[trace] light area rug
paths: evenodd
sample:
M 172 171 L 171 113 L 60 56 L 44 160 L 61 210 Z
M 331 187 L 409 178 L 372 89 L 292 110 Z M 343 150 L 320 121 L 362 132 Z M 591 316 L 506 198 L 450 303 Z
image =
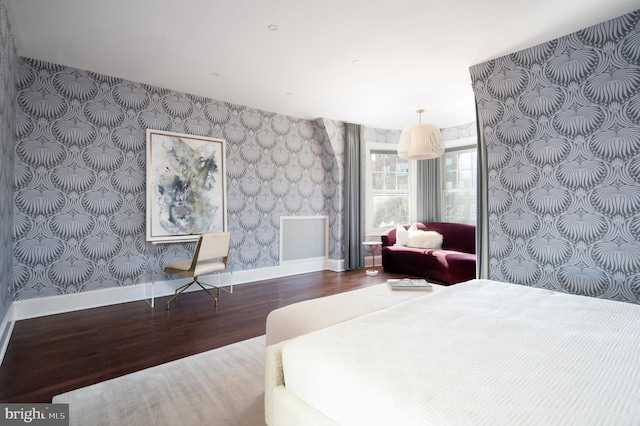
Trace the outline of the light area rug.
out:
M 86 426 L 113 425 L 183 425 L 187 426 L 210 425 L 222 426 L 233 425 L 249 426 L 264 425 L 264 387 L 265 337 L 261 336 L 133 373 L 55 396 L 52 403 L 69 403 L 70 425 Z

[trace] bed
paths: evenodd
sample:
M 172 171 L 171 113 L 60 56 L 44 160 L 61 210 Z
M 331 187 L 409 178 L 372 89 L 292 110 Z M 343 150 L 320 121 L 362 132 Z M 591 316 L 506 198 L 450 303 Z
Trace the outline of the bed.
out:
M 378 311 L 410 299 L 424 295 L 421 291 L 391 291 L 385 283 L 371 286 L 332 295 L 299 302 L 271 311 L 266 320 L 266 345 L 269 346 L 282 341 L 320 329 L 373 312 Z M 437 291 L 444 286 L 433 284 L 432 291 Z
M 636 425 L 640 423 L 640 305 L 566 294 L 535 288 L 486 280 L 471 280 L 398 303 L 391 306 L 268 346 L 265 400 L 266 421 L 270 425 L 566 425 Z

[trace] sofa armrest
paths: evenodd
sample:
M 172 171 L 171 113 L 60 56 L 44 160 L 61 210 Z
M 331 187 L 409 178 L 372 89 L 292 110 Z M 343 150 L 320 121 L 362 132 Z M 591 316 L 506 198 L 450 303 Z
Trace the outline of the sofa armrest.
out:
M 395 244 L 396 240 L 396 228 L 394 227 L 390 228 L 383 232 L 380 236 L 382 242 L 382 246 L 391 246 Z

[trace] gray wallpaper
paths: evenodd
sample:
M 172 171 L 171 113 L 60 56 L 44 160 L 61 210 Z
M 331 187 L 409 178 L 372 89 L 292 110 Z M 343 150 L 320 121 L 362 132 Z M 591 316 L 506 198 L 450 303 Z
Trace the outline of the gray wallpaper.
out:
M 401 130 L 393 130 L 374 128 L 366 127 L 362 127 L 361 138 L 362 143 L 366 144 L 368 142 L 397 144 L 399 141 L 401 133 Z
M 441 129 L 442 137 L 443 141 L 454 141 L 458 139 L 463 139 L 473 137 L 477 137 L 477 126 L 475 121 L 470 123 L 463 124 L 456 126 Z
M 10 294 L 13 256 L 13 189 L 14 171 L 13 156 L 14 146 L 15 108 L 16 92 L 15 88 L 16 76 L 15 66 L 17 58 L 14 41 L 8 20 L 5 2 L 0 0 L 0 151 L 0 246 L 0 324 L 5 316 L 12 299 Z
M 234 270 L 262 268 L 277 265 L 279 253 L 279 221 L 281 216 L 329 215 L 332 224 L 340 224 L 341 206 L 341 139 L 331 140 L 322 120 L 308 121 L 120 79 L 50 63 L 21 58 L 19 62 L 15 162 L 15 220 L 14 299 L 80 292 L 94 289 L 134 284 L 148 280 L 151 271 L 159 272 L 167 259 L 186 258 L 192 254 L 193 243 L 149 244 L 145 240 L 145 129 L 150 128 L 226 139 L 228 227 L 233 236 L 230 263 Z M 341 259 L 341 228 L 331 226 L 329 258 Z
M 13 284 L 14 300 L 135 284 L 151 280 L 151 271 L 156 273 L 155 279 L 162 279 L 161 266 L 169 260 L 190 257 L 194 243 L 150 244 L 145 241 L 145 129 L 150 128 L 226 139 L 228 228 L 232 235 L 230 265 L 234 271 L 278 266 L 280 216 L 328 215 L 330 224 L 329 259 L 342 259 L 342 199 L 344 123 L 325 119 L 309 121 L 111 77 L 73 68 L 26 58 L 19 58 L 15 162 L 15 246 Z M 392 131 L 364 128 L 372 137 L 383 138 Z
M 235 271 L 275 266 L 279 263 L 279 221 L 282 216 L 328 215 L 329 219 L 329 259 L 343 259 L 343 175 L 344 123 L 329 119 L 305 120 L 112 77 L 74 68 L 27 58 L 17 58 L 17 92 L 9 103 L 15 114 L 15 152 L 11 146 L 3 162 L 15 158 L 15 172 L 2 168 L 15 183 L 14 203 L 5 203 L 6 208 L 13 209 L 15 248 L 4 252 L 15 254 L 6 267 L 14 271 L 3 275 L 4 279 L 13 278 L 12 285 L 6 284 L 7 301 L 129 285 L 150 281 L 152 271 L 157 279 L 164 279 L 160 268 L 168 261 L 190 257 L 194 243 L 150 244 L 145 241 L 145 130 L 149 128 L 226 139 L 228 228 L 232 235 L 230 265 Z M 401 131 L 362 127 L 363 141 L 396 143 Z
M 332 259 L 344 259 L 343 236 L 343 228 L 344 192 L 343 188 L 344 170 L 344 150 L 345 142 L 344 123 L 338 121 L 326 119 L 318 119 L 315 122 L 318 127 L 324 130 L 318 134 L 323 136 L 322 143 L 333 153 L 334 159 L 334 166 L 331 171 L 330 180 L 340 186 L 335 190 L 327 193 L 328 198 L 327 201 L 331 206 L 329 210 L 329 237 L 330 251 L 332 254 Z
M 578 294 L 640 303 L 640 116 L 640 10 L 558 39 L 475 66 L 470 69 L 482 130 L 488 153 L 490 278 L 532 286 L 538 286 Z

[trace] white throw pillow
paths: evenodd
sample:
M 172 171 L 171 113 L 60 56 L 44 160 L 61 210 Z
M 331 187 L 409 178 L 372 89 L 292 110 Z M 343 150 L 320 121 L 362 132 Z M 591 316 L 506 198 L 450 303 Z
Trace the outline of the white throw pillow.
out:
M 406 245 L 409 247 L 422 248 L 436 249 L 440 249 L 442 245 L 443 239 L 443 235 L 435 231 L 431 231 L 415 230 L 417 231 L 410 232 L 408 236 L 408 241 Z
M 402 225 L 398 224 L 396 228 L 396 243 L 393 245 L 400 246 L 406 246 L 409 241 L 409 233 L 417 231 L 417 226 L 415 223 L 410 226 L 408 230 Z

